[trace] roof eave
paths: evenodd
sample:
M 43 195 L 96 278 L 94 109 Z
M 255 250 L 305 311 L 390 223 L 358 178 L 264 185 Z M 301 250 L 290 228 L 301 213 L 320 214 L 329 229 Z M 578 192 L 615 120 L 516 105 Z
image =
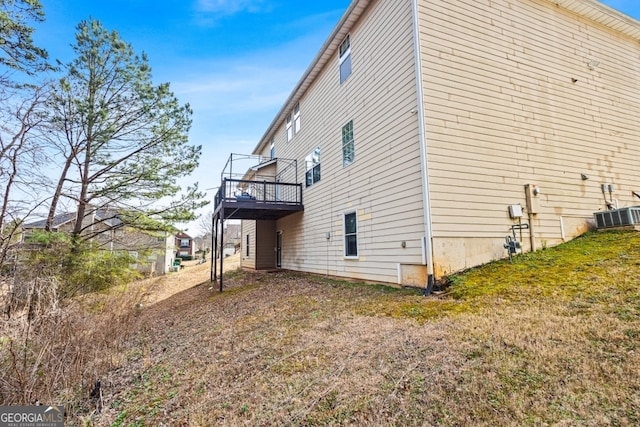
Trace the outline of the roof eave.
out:
M 594 21 L 612 29 L 635 39 L 640 42 L 640 21 L 631 17 L 596 0 L 547 0 L 565 9 Z
M 270 140 L 274 132 L 285 120 L 285 114 L 293 108 L 323 69 L 338 49 L 340 44 L 353 27 L 363 13 L 366 8 L 373 0 L 354 0 L 345 12 L 340 20 L 322 46 L 318 53 L 297 84 L 254 149 L 252 154 L 259 154 Z
M 337 50 L 344 37 L 348 34 L 364 12 L 366 8 L 373 0 L 354 0 L 346 11 L 309 66 L 280 110 L 275 117 L 254 149 L 252 154 L 259 154 L 270 140 L 278 127 L 284 122 L 286 113 L 294 107 Z M 548 0 L 548 1 L 574 13 L 578 14 L 635 39 L 640 42 L 640 21 L 595 0 Z

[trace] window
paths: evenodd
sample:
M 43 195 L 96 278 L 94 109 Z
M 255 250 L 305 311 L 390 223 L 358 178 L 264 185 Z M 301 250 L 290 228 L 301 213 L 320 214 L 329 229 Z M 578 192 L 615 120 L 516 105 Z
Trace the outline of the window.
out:
M 270 158 L 271 160 L 275 158 L 275 149 L 274 142 L 272 139 L 270 147 Z
M 287 142 L 291 141 L 295 135 L 300 131 L 301 127 L 300 106 L 297 102 L 294 107 L 293 111 L 288 114 L 286 120 L 286 124 Z
M 290 113 L 287 117 L 286 122 L 287 142 L 291 141 L 291 140 L 293 137 L 292 116 Z
M 348 34 L 347 36 L 341 44 L 340 47 L 339 65 L 340 71 L 340 82 L 341 84 L 348 78 L 352 71 L 351 60 L 350 37 Z
M 357 223 L 356 212 L 352 212 L 344 215 L 344 234 L 345 242 L 344 246 L 345 250 L 345 257 L 358 257 L 357 232 Z
M 298 102 L 294 108 L 293 116 L 294 126 L 294 131 L 296 134 L 300 131 L 301 127 L 300 111 L 300 107 Z
M 249 257 L 250 255 L 250 234 L 247 234 L 246 237 L 246 257 Z
M 317 147 L 310 155 L 306 157 L 305 161 L 306 175 L 306 186 L 308 187 L 319 181 L 321 177 L 320 164 L 320 147 Z
M 355 161 L 355 149 L 353 131 L 353 121 L 349 121 L 342 129 L 342 140 L 343 162 L 343 166 L 347 166 Z
M 190 245 L 190 240 L 188 239 L 180 239 L 180 247 L 182 248 L 187 247 L 187 249 Z

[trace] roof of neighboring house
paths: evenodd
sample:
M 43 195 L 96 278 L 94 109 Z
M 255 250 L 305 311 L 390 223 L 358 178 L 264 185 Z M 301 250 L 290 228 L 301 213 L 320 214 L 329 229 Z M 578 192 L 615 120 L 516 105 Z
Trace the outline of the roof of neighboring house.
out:
M 70 212 L 65 213 L 54 216 L 53 221 L 52 227 L 57 228 L 63 225 L 72 221 L 76 218 L 76 213 Z M 44 228 L 46 224 L 46 219 L 41 220 L 21 225 L 24 228 L 32 228 L 37 229 Z
M 99 209 L 95 211 L 95 222 L 102 222 L 110 227 L 114 227 L 122 224 L 122 221 L 118 218 L 116 210 L 111 209 Z M 63 225 L 76 220 L 77 212 L 66 212 L 61 214 L 55 215 L 53 219 L 52 228 L 58 228 Z M 31 223 L 23 224 L 22 228 L 35 229 L 44 229 L 46 224 L 46 219 L 32 222 Z
M 176 238 L 181 239 L 192 239 L 192 237 L 187 234 L 183 232 L 180 232 L 175 235 Z

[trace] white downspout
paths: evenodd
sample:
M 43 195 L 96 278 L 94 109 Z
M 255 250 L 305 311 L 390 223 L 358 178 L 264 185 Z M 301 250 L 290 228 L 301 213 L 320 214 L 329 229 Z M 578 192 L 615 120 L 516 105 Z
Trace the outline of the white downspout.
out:
M 433 288 L 434 282 L 433 247 L 431 215 L 431 205 L 429 187 L 427 143 L 425 128 L 424 92 L 423 88 L 420 38 L 418 8 L 418 0 L 412 0 L 413 11 L 414 39 L 414 47 L 416 82 L 418 123 L 420 150 L 422 187 L 423 197 L 424 226 L 423 253 L 424 257 L 423 262 L 426 264 L 428 277 L 424 294 L 429 295 Z

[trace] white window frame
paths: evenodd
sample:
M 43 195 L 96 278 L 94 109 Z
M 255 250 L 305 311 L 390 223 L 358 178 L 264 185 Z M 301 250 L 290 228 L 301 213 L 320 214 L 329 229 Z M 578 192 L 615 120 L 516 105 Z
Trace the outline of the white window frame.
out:
M 296 104 L 293 111 L 294 134 L 300 133 L 301 127 L 300 106 L 297 102 Z
M 316 147 L 305 159 L 305 182 L 307 188 L 315 184 L 321 180 L 321 151 L 320 147 Z
M 270 145 L 270 160 L 273 160 L 275 157 L 275 147 L 273 139 L 272 138 Z
M 359 258 L 358 229 L 358 224 L 357 211 L 354 211 L 343 212 L 343 231 L 344 237 L 343 241 L 344 245 L 344 250 L 343 254 L 345 259 L 357 259 Z M 348 246 L 347 238 L 351 236 L 355 236 L 355 245 L 356 255 L 348 254 Z M 349 215 L 353 215 L 355 220 L 355 232 L 347 233 L 347 216 L 351 216 Z
M 286 128 L 287 142 L 290 142 L 293 138 L 293 137 L 292 114 L 290 112 L 287 116 L 286 123 Z
M 352 73 L 351 53 L 350 34 L 348 34 L 345 38 L 340 45 L 339 52 L 339 64 L 340 84 L 344 83 Z M 343 64 L 345 61 L 349 61 L 349 71 L 347 75 L 343 75 Z
M 351 120 L 342 127 L 342 133 L 341 131 L 342 139 L 343 164 L 343 168 L 355 162 L 355 142 L 353 120 Z M 350 139 L 345 139 L 345 135 L 346 136 L 350 136 Z M 350 152 L 350 156 L 347 155 L 347 152 Z M 349 135 L 347 133 L 347 132 L 351 134 Z

